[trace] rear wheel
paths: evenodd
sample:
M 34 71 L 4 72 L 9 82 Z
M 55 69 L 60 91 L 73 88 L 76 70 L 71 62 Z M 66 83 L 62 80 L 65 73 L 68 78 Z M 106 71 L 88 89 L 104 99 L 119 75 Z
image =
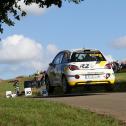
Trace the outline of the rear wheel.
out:
M 71 87 L 69 86 L 67 81 L 65 77 L 63 77 L 62 82 L 62 89 L 64 94 L 72 92 L 71 91 Z
M 50 81 L 48 77 L 46 77 L 45 82 L 46 88 L 49 94 L 54 92 L 54 86 L 50 86 Z

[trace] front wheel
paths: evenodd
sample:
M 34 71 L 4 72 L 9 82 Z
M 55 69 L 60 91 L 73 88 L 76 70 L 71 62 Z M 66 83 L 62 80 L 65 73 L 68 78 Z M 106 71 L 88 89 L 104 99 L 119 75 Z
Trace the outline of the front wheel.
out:
M 64 94 L 72 92 L 71 91 L 71 87 L 69 86 L 65 77 L 63 77 L 62 82 L 62 86 L 63 92 Z
M 49 94 L 54 92 L 54 87 L 52 86 L 50 86 L 50 81 L 48 77 L 45 79 L 45 82 L 46 88 Z

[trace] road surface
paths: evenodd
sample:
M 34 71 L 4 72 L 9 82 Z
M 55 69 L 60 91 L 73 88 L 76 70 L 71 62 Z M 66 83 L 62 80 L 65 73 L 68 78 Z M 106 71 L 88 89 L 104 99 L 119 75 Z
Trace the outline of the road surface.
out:
M 123 93 L 85 93 L 80 95 L 76 94 L 75 96 L 75 94 L 63 96 L 56 97 L 54 96 L 46 98 L 43 99 L 47 99 L 49 100 L 61 102 L 63 103 L 77 107 L 80 107 L 85 109 L 85 108 L 90 110 L 94 112 L 96 112 L 100 114 L 105 114 L 110 115 L 120 120 L 124 120 L 122 121 L 126 122 L 126 94 L 125 92 Z

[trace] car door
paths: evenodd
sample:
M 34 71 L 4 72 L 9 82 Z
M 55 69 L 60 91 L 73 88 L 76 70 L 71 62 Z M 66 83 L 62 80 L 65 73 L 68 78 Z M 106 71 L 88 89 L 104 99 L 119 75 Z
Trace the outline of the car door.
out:
M 57 58 L 57 62 L 55 64 L 55 71 L 54 69 L 55 77 L 54 84 L 57 86 L 59 86 L 61 81 L 60 82 L 61 78 L 61 72 L 62 64 L 62 60 L 64 53 L 63 52 L 59 54 Z
M 57 75 L 56 74 L 57 81 L 56 83 L 59 85 L 62 85 L 62 76 L 64 72 L 64 68 L 67 63 L 69 62 L 70 56 L 70 52 L 65 51 L 61 53 L 63 54 L 60 55 L 60 63 L 56 66 L 57 68 L 56 67 L 57 71 L 57 74 L 56 72 Z
M 50 62 L 50 66 L 48 71 L 50 71 L 48 73 L 51 85 L 56 86 L 58 82 L 58 77 L 59 79 L 58 75 L 59 76 L 60 67 L 62 58 L 63 57 L 63 53 L 59 53 L 59 55 L 58 53 L 51 64 Z

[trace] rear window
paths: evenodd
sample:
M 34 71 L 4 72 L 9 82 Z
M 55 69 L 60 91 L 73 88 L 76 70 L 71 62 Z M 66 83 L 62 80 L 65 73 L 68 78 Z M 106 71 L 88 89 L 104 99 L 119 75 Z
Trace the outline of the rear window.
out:
M 102 54 L 103 53 L 97 52 L 83 52 L 79 53 L 81 52 L 77 53 L 79 52 L 74 52 L 71 57 L 71 62 L 84 62 L 97 61 L 106 61 L 106 60 Z

